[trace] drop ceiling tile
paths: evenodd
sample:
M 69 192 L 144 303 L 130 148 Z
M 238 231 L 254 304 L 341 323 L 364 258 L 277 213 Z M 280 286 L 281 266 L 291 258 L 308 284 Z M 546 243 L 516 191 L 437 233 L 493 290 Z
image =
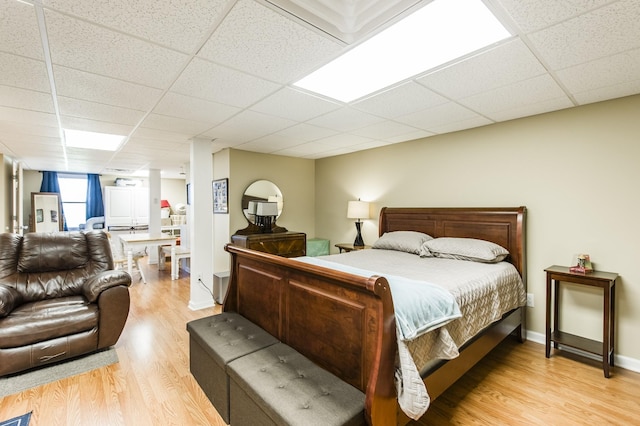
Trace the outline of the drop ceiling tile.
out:
M 43 60 L 44 58 L 36 12 L 34 6 L 29 4 L 13 0 L 0 0 L 0 10 L 2 10 L 0 17 L 0 51 L 8 52 L 36 59 Z
M 451 102 L 402 116 L 395 120 L 423 130 L 432 131 L 431 129 L 438 126 L 442 126 L 446 124 L 481 118 L 478 114 L 462 106 Z
M 234 70 L 209 62 L 194 58 L 170 89 L 175 92 L 190 96 L 197 97 L 224 104 L 242 108 L 247 107 L 279 89 L 280 85 Z
M 41 61 L 37 60 L 0 52 L 0 84 L 18 87 L 26 89 L 44 92 L 50 92 L 50 86 L 45 63 Z
M 414 82 L 408 82 L 401 85 L 364 99 L 353 104 L 353 108 L 360 110 L 382 117 L 392 119 L 404 115 L 419 111 L 437 105 L 446 103 L 447 99 L 437 94 L 423 86 Z
M 561 96 L 563 97 L 542 100 L 536 103 L 532 103 L 516 106 L 510 109 L 494 112 L 489 115 L 496 121 L 505 121 L 523 117 L 531 116 L 572 107 L 575 105 L 565 96 Z
M 45 12 L 52 61 L 55 64 L 157 88 L 167 88 L 186 64 L 189 56 L 126 35 L 51 11 Z
M 628 0 L 614 3 L 541 31 L 534 33 L 529 36 L 536 50 L 542 55 L 553 70 L 557 70 L 640 47 L 640 3 L 636 0 Z
M 558 71 L 557 75 L 561 82 L 573 93 L 577 93 L 589 91 L 605 87 L 618 85 L 638 80 L 640 77 L 640 49 L 630 51 L 597 60 Z
M 211 123 L 208 123 L 163 115 L 151 113 L 141 123 L 140 127 L 158 129 L 178 133 L 183 133 L 195 135 L 203 132 L 212 127 Z
M 451 121 L 437 125 L 432 126 L 432 131 L 437 134 L 441 134 L 469 129 L 486 125 L 492 124 L 493 122 L 486 118 L 480 116 L 476 116 L 455 121 Z
M 55 114 L 50 113 L 33 111 L 21 109 L 0 106 L 0 116 L 3 121 L 25 124 L 26 125 L 41 125 L 53 127 L 57 126 L 57 120 Z
M 106 122 L 62 115 L 61 117 L 61 124 L 64 129 L 69 129 L 103 133 L 126 136 L 133 130 L 133 126 L 131 125 L 118 124 L 110 122 Z
M 255 140 L 250 142 L 239 144 L 234 148 L 256 152 L 271 153 L 298 145 L 302 143 L 300 140 L 292 139 L 281 135 L 277 133 L 275 133 Z
M 565 94 L 551 76 L 546 74 L 519 82 L 490 91 L 481 93 L 458 100 L 463 105 L 492 119 L 493 113 L 517 108 L 546 101 L 551 99 L 566 98 Z
M 520 29 L 525 33 L 529 33 L 556 24 L 560 22 L 577 16 L 611 2 L 611 0 L 571 0 L 567 1 L 547 0 L 497 0 L 514 20 Z
M 138 136 L 129 138 L 128 142 L 124 145 L 121 151 L 124 152 L 135 152 L 140 149 L 151 150 L 155 149 L 164 150 L 170 150 L 178 148 L 184 148 L 188 149 L 189 143 L 185 141 L 183 142 L 177 142 L 174 140 L 161 140 L 154 138 L 136 137 Z M 139 133 L 137 130 L 136 135 Z
M 99 121 L 109 122 L 134 126 L 141 120 L 144 115 L 143 111 L 126 108 L 118 107 L 61 96 L 58 96 L 58 104 L 61 114 L 67 116 Z
M 229 118 L 240 111 L 239 108 L 188 96 L 172 92 L 168 92 L 162 99 L 154 109 L 154 113 L 165 115 L 203 122 L 211 123 L 211 127 L 220 123 Z
M 161 90 L 114 79 L 68 68 L 57 66 L 53 66 L 54 76 L 58 95 L 137 110 L 148 110 L 157 102 L 162 94 Z
M 424 138 L 435 135 L 436 133 L 423 130 L 415 130 L 414 132 L 393 137 L 385 138 L 384 140 L 390 143 L 398 143 Z
M 59 138 L 59 133 L 57 123 L 53 126 L 49 126 L 37 124 L 36 125 L 17 123 L 5 121 L 3 118 L 0 122 L 0 139 L 4 139 L 8 137 L 30 137 L 41 138 L 39 137 L 48 138 Z
M 145 39 L 183 51 L 192 53 L 203 42 L 206 35 L 221 18 L 221 14 L 224 10 L 227 0 L 191 0 L 187 1 L 127 0 L 115 0 L 94 2 L 70 0 L 43 0 L 44 4 L 48 7 L 71 14 L 107 27 L 113 28 L 136 36 Z
M 335 110 L 341 108 L 341 105 L 295 89 L 285 87 L 251 107 L 252 110 L 277 116 L 284 118 L 302 122 Z
M 378 123 L 358 129 L 350 133 L 369 138 L 373 139 L 386 140 L 389 138 L 398 137 L 402 135 L 409 135 L 419 130 L 414 127 L 392 121 L 383 121 L 385 122 Z
M 147 140 L 163 142 L 164 141 L 172 143 L 188 143 L 188 140 L 193 136 L 187 133 L 180 133 L 155 129 L 146 128 L 138 127 L 133 134 L 132 138 L 136 140 Z
M 546 73 L 546 70 L 533 54 L 520 39 L 513 39 L 505 43 L 430 74 L 419 78 L 416 81 L 441 94 L 455 100 L 460 98 L 494 89 Z
M 276 134 L 285 137 L 295 139 L 301 143 L 315 140 L 334 135 L 339 133 L 333 130 L 305 123 L 301 123 L 277 132 Z
M 580 105 L 608 100 L 619 97 L 623 97 L 633 95 L 640 93 L 640 79 L 633 81 L 610 86 L 603 87 L 574 94 L 574 97 Z
M 205 136 L 209 136 L 213 138 L 221 138 L 244 143 L 279 131 L 296 124 L 296 122 L 273 116 L 252 111 L 246 110 L 228 120 L 221 125 L 204 133 Z
M 53 102 L 51 94 L 7 86 L 0 85 L 0 105 L 3 106 L 12 107 L 50 113 L 54 113 Z
M 325 146 L 335 148 L 342 148 L 366 143 L 372 141 L 372 138 L 368 138 L 366 137 L 349 134 L 337 134 L 339 135 L 330 136 L 325 138 L 319 139 L 313 142 Z
M 300 78 L 337 55 L 343 46 L 333 39 L 283 16 L 255 1 L 239 0 L 198 54 L 199 56 L 233 68 L 277 82 L 288 83 Z
M 308 121 L 308 123 L 338 131 L 347 132 L 378 123 L 383 121 L 383 119 L 370 114 L 348 107 L 344 107 L 340 109 Z
M 318 143 L 314 141 L 305 143 L 289 148 L 284 149 L 276 152 L 279 155 L 291 156 L 298 157 L 304 157 L 304 156 L 326 152 L 328 150 L 327 146 Z M 335 147 L 330 147 L 329 150 L 335 149 Z

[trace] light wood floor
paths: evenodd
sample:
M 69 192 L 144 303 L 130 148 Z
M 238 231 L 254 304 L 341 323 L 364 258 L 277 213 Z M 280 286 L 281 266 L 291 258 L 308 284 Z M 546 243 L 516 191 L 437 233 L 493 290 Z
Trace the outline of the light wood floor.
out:
M 221 426 L 225 424 L 190 374 L 189 367 L 189 346 L 186 325 L 189 321 L 214 314 L 214 308 L 192 311 L 187 306 L 189 299 L 189 278 L 182 270 L 179 280 L 171 281 L 169 261 L 165 271 L 158 271 L 156 265 L 145 265 L 146 261 L 142 260 L 141 265 L 144 269 L 147 284 L 135 281 L 130 288 L 131 300 L 130 313 L 122 335 L 116 345 L 119 363 L 49 384 L 0 399 L 0 421 L 33 410 L 30 426 L 107 426 L 130 425 L 140 426 L 191 425 L 210 425 Z
M 148 284 L 134 283 L 131 288 L 132 306 L 128 322 L 116 347 L 120 362 L 116 364 L 0 399 L 0 421 L 33 410 L 30 426 L 83 425 L 97 426 L 142 425 L 211 425 L 225 425 L 188 371 L 188 335 L 185 325 L 188 321 L 214 314 L 214 308 L 197 311 L 188 310 L 189 280 L 181 273 L 181 280 L 171 281 L 168 263 L 166 271 L 159 271 L 154 267 L 144 267 Z M 605 379 L 600 368 L 593 362 L 577 361 L 563 355 L 555 355 L 546 360 L 543 346 L 532 342 L 521 344 L 507 340 L 433 403 L 426 416 L 417 425 L 640 425 L 640 374 L 614 367 L 611 379 Z

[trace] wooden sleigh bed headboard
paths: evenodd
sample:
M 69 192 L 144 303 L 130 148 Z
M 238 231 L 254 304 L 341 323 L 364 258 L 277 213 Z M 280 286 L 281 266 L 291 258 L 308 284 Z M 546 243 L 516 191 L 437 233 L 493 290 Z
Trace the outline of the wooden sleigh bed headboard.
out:
M 332 373 L 366 393 L 365 412 L 367 422 L 377 426 L 407 422 L 397 405 L 394 378 L 397 348 L 394 309 L 387 280 L 381 276 L 362 277 L 228 244 L 224 249 L 231 254 L 231 273 L 223 310 L 241 314 Z M 526 280 L 525 234 L 525 208 L 386 208 L 380 212 L 379 234 L 392 231 L 409 230 L 424 232 L 435 237 L 445 236 L 479 238 L 500 244 L 510 252 L 509 260 Z M 503 325 L 484 333 L 468 345 L 474 350 L 462 350 L 460 357 L 439 365 L 424 378 L 432 399 L 439 395 L 507 335 L 516 332 L 521 339 L 524 328 L 524 313 L 518 308 L 502 321 Z

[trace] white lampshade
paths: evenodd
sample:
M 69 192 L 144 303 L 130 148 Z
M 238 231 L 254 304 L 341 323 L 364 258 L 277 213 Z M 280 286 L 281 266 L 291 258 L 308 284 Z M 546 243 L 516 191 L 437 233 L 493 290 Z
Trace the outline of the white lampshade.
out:
M 277 203 L 275 202 L 261 202 L 257 203 L 256 215 L 259 216 L 277 216 L 278 214 Z
M 258 202 L 256 201 L 249 201 L 247 211 L 247 213 L 254 215 L 256 214 Z
M 364 219 L 369 219 L 369 203 L 363 201 L 357 200 L 359 201 L 348 201 L 348 207 L 347 218 Z

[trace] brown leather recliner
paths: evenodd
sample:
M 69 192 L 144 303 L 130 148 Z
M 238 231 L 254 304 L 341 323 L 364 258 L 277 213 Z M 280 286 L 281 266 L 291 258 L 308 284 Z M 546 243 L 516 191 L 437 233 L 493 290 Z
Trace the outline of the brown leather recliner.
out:
M 106 234 L 100 231 L 92 231 L 87 233 L 72 232 L 56 233 L 0 234 L 0 377 L 9 374 L 89 353 L 112 346 L 116 343 L 124 327 L 129 311 L 130 302 L 129 289 L 131 278 L 125 271 L 115 270 L 109 242 Z

